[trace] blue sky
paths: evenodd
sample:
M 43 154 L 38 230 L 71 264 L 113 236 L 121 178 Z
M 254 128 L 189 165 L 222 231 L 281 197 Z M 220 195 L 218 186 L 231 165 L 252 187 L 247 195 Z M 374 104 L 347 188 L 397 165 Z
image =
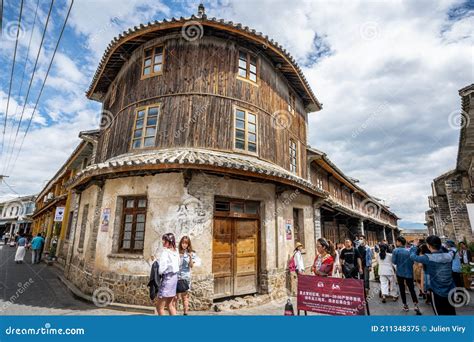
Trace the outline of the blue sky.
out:
M 455 122 L 460 110 L 460 100 L 457 90 L 474 81 L 473 54 L 474 1 L 460 1 L 297 1 L 290 4 L 286 1 L 205 1 L 207 15 L 242 23 L 266 34 L 280 43 L 296 58 L 318 98 L 325 106 L 321 112 L 310 114 L 309 127 L 309 141 L 312 146 L 327 152 L 330 158 L 350 176 L 359 179 L 362 186 L 375 196 L 383 199 L 402 219 L 400 225 L 407 228 L 423 227 L 431 179 L 455 167 L 459 129 Z M 4 149 L 0 157 L 0 172 L 11 176 L 6 180 L 18 194 L 37 193 L 63 163 L 79 141 L 78 131 L 97 128 L 99 123 L 100 105 L 84 97 L 105 48 L 112 38 L 130 27 L 153 20 L 190 15 L 197 12 L 198 1 L 114 0 L 76 0 L 46 87 L 17 161 L 13 164 L 65 15 L 69 2 L 62 0 L 55 1 L 45 41 L 17 141 L 10 156 L 28 84 L 50 4 L 49 0 L 41 0 L 31 45 L 22 92 L 19 91 L 37 0 L 25 0 L 24 12 L 8 118 Z M 0 52 L 0 124 L 4 121 L 20 1 L 6 0 Z M 3 184 L 0 188 L 0 200 L 17 195 Z

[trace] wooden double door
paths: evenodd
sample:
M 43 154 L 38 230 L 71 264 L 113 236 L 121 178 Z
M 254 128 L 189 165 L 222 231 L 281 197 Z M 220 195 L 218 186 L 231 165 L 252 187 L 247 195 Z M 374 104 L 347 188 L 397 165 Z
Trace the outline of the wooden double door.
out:
M 214 298 L 219 298 L 256 293 L 258 289 L 258 220 L 251 218 L 214 217 L 213 240 L 213 257 L 212 266 L 214 277 Z

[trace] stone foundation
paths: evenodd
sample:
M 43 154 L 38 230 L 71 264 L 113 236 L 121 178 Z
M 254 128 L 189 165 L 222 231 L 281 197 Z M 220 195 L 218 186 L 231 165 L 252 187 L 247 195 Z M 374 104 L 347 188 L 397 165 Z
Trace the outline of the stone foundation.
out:
M 126 304 L 146 306 L 154 306 L 149 297 L 149 289 L 147 286 L 149 280 L 149 276 L 123 275 L 112 272 L 95 272 L 80 260 L 75 259 L 65 277 L 69 280 L 84 293 L 94 297 L 94 291 L 98 290 L 99 292 L 106 293 L 107 290 L 101 291 L 100 288 L 108 288 L 113 294 L 113 301 Z M 212 305 L 213 287 L 213 275 L 208 276 L 197 276 L 193 278 L 192 286 L 192 290 L 190 294 L 190 310 L 206 310 L 210 309 Z

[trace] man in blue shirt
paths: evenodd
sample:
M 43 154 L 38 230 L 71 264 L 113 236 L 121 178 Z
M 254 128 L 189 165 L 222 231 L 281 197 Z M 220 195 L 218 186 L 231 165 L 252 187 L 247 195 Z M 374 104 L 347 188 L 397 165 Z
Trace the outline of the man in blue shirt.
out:
M 455 288 L 452 273 L 452 265 L 453 255 L 447 251 L 442 249 L 441 239 L 436 236 L 432 235 L 427 237 L 426 242 L 431 254 L 417 255 L 418 250 L 417 246 L 412 247 L 410 254 L 411 260 L 421 263 L 426 266 L 426 271 L 429 281 L 429 289 L 431 293 L 432 305 L 435 315 L 456 315 L 455 308 L 450 304 L 449 297 L 451 294 L 451 290 Z
M 365 236 L 361 235 L 360 237 L 359 235 L 359 245 L 357 248 L 361 257 L 362 266 L 363 274 L 364 284 L 364 288 L 366 289 L 367 293 L 370 288 L 370 273 L 372 269 L 372 258 L 373 254 L 371 249 L 370 248 L 366 243 Z
M 41 251 L 43 247 L 45 241 L 43 237 L 42 238 L 41 233 L 38 233 L 36 237 L 33 238 L 31 242 L 32 254 L 32 264 L 36 264 L 40 262 L 41 258 Z
M 396 271 L 397 281 L 399 286 L 401 299 L 403 304 L 403 310 L 408 313 L 409 309 L 406 299 L 405 284 L 406 284 L 409 290 L 412 300 L 414 304 L 414 309 L 417 315 L 422 315 L 418 305 L 418 299 L 415 291 L 413 277 L 413 261 L 410 257 L 410 251 L 406 247 L 406 239 L 401 236 L 397 238 L 396 243 L 397 248 L 395 248 L 392 254 L 392 262 L 396 267 Z

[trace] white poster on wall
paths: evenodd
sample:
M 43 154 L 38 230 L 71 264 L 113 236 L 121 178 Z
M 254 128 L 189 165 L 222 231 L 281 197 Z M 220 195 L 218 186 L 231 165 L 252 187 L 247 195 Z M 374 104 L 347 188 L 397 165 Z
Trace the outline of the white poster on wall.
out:
M 56 207 L 55 216 L 54 218 L 54 222 L 61 222 L 63 221 L 65 208 L 63 207 Z

